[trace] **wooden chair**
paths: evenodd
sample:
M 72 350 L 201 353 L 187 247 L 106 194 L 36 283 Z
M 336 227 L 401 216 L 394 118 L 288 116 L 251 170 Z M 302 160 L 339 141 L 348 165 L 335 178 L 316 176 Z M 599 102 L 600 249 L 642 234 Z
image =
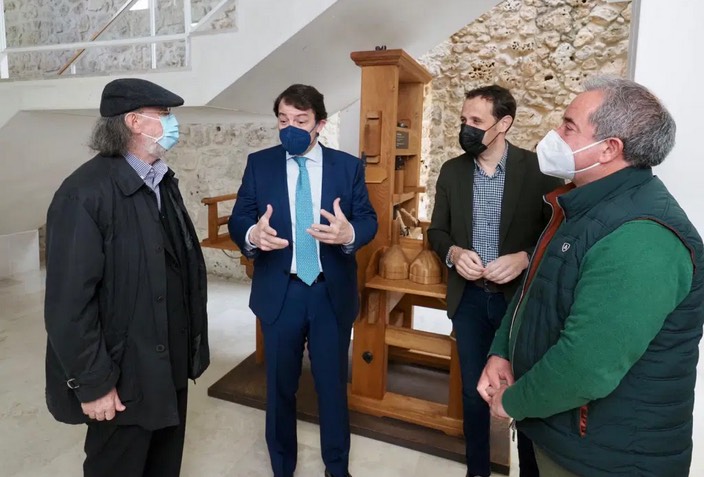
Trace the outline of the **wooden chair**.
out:
M 239 251 L 238 246 L 232 241 L 228 232 L 220 233 L 220 227 L 227 224 L 231 214 L 223 215 L 219 215 L 219 203 L 238 199 L 236 194 L 227 194 L 219 196 L 203 198 L 201 202 L 208 207 L 208 236 L 200 242 L 202 247 L 234 251 Z M 264 344 L 260 321 L 258 318 L 256 324 L 256 344 L 255 357 L 257 365 L 264 363 Z M 241 264 L 245 267 L 246 274 L 251 280 L 253 273 L 253 261 L 249 260 L 242 254 L 239 259 Z

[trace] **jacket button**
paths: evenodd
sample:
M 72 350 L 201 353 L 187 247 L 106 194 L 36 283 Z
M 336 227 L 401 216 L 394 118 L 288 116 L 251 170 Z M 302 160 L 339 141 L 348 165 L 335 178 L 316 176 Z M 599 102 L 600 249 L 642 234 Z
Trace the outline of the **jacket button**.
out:
M 155 251 L 158 253 L 160 253 L 163 249 L 161 245 L 157 245 L 156 247 L 155 245 Z
M 164 345 L 160 344 L 155 347 L 156 352 L 161 353 L 165 351 L 166 347 Z
M 156 298 L 156 300 L 159 304 L 160 303 L 164 301 L 164 297 L 165 296 L 161 295 Z

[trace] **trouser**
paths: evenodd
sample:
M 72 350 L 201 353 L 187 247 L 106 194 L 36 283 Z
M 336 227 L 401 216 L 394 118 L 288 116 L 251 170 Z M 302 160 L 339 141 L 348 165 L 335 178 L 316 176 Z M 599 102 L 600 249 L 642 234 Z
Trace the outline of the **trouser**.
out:
M 533 442 L 524 434 L 520 431 L 517 431 L 517 444 L 519 460 L 519 477 L 540 477 L 539 468 L 536 459 Z
M 456 339 L 461 371 L 464 421 L 463 425 L 465 438 L 468 476 L 490 476 L 490 414 L 488 405 L 477 392 L 476 387 L 487 360 L 487 356 L 496 331 L 500 325 L 507 308 L 507 303 L 503 293 L 489 291 L 473 283 L 467 282 L 461 301 L 452 320 Z M 518 445 L 520 465 L 520 477 L 535 477 L 539 475 L 533 452 L 531 441 L 523 434 L 518 432 Z
M 507 307 L 506 301 L 502 292 L 491 293 L 472 283 L 466 283 L 460 304 L 452 320 L 456 339 L 461 372 L 464 422 L 464 429 L 468 475 L 486 477 L 490 475 L 490 413 L 488 405 L 477 392 L 476 387 L 487 360 L 487 355 L 496 331 L 500 324 Z
M 86 456 L 83 466 L 85 477 L 178 477 L 180 473 L 185 434 L 187 399 L 187 388 L 177 391 L 179 425 L 151 431 L 135 425 L 116 425 L 109 421 L 95 422 L 89 423 L 84 447 Z
M 281 314 L 273 324 L 262 324 L 265 348 L 267 379 L 266 436 L 274 477 L 292 477 L 296 466 L 297 457 L 296 410 L 296 395 L 301 369 L 304 349 L 307 345 L 318 401 L 322 458 L 327 470 L 334 476 L 345 476 L 348 470 L 350 442 L 349 416 L 347 403 L 348 352 L 350 341 L 351 325 L 340 325 L 333 310 L 324 280 L 309 286 L 298 280 L 291 278 Z
M 545 477 L 579 477 L 579 476 L 563 468 L 549 457 L 543 450 L 536 446 L 534 448 L 536 460 L 542 476 Z

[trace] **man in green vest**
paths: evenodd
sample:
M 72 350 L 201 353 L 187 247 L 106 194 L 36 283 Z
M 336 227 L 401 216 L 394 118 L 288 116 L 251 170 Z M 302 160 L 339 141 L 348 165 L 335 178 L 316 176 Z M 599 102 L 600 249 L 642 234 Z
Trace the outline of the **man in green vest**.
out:
M 692 419 L 698 350 L 704 319 L 704 252 L 700 235 L 662 182 L 653 175 L 652 168 L 662 162 L 675 144 L 675 122 L 657 98 L 644 87 L 626 79 L 598 78 L 587 81 L 585 92 L 577 96 L 566 110 L 560 128 L 547 134 L 537 147 L 541 172 L 573 181 L 545 197 L 553 208 L 553 215 L 534 252 L 521 289 L 512 302 L 491 347 L 490 356 L 477 387 L 495 415 L 514 419 L 518 428 L 534 442 L 541 476 L 624 476 L 687 477 L 692 455 Z

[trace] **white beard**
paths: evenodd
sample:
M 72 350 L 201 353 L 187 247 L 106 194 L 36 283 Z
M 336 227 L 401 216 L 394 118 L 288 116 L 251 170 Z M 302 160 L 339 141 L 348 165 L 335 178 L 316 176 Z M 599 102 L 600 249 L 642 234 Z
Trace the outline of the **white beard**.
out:
M 154 157 L 160 158 L 168 151 L 161 146 L 156 142 L 152 142 L 146 146 L 146 150 L 148 154 Z

